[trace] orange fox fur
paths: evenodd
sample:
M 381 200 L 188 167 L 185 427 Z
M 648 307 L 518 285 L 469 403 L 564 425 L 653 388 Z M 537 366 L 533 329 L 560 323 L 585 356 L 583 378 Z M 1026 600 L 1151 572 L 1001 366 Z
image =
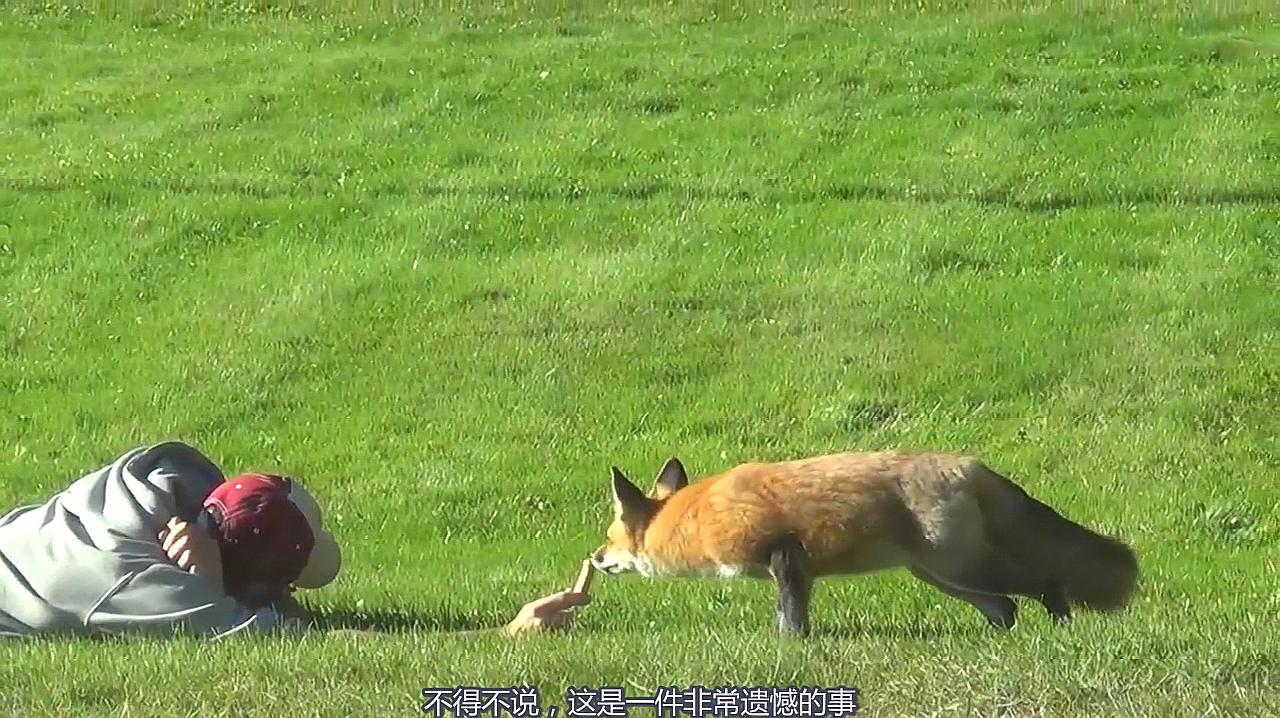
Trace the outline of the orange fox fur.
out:
M 902 567 L 945 593 L 975 605 L 992 625 L 1010 629 L 1017 620 L 1013 595 L 1036 598 L 1057 621 L 1070 621 L 1072 605 L 1100 612 L 1124 609 L 1135 591 L 1138 573 L 1136 557 L 1127 545 L 1068 520 L 980 462 L 964 456 L 883 452 L 839 454 L 771 464 L 749 463 L 690 485 L 683 465 L 674 457 L 667 462 L 648 496 L 613 467 L 614 518 L 605 543 L 591 556 L 594 567 L 607 573 L 635 571 L 649 577 L 706 575 L 771 578 L 778 586 L 777 617 L 779 630 L 803 634 L 809 632 L 809 598 L 815 578 Z

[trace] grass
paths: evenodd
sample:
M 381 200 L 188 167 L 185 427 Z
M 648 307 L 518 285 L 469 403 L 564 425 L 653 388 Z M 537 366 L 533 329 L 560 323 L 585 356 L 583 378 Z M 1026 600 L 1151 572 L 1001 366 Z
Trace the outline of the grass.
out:
M 1012 10 L 990 2 L 924 10 L 882 2 L 845 14 L 804 6 L 782 16 L 695 5 L 569 13 L 544 4 L 509 11 L 311 9 L 251 2 L 217 7 L 12 4 L 0 14 L 0 418 L 0 506 L 38 501 L 133 446 L 172 436 L 194 442 L 228 469 L 280 469 L 305 477 L 323 500 L 349 561 L 340 582 L 308 599 L 334 619 L 390 628 L 386 638 L 85 643 L 50 641 L 0 647 L 0 709 L 15 715 L 391 715 L 417 712 L 422 687 L 534 685 L 561 708 L 567 686 L 621 685 L 633 694 L 689 684 L 858 686 L 865 715 L 1273 715 L 1280 713 L 1279 432 L 1280 25 L 1263 4 Z M 1071 517 L 1132 540 L 1144 565 L 1143 593 L 1130 612 L 1055 629 L 1034 605 L 1011 635 L 986 631 L 976 611 L 896 572 L 821 584 L 812 641 L 780 641 L 770 632 L 772 590 L 752 582 L 603 580 L 574 633 L 518 641 L 452 638 L 445 630 L 500 624 L 525 601 L 564 586 L 608 523 L 608 465 L 647 479 L 674 453 L 700 476 L 746 461 L 895 446 L 975 452 Z

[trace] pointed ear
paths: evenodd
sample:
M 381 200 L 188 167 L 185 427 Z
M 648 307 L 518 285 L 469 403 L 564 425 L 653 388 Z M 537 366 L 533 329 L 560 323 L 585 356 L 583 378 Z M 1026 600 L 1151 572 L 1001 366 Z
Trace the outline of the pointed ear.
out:
M 637 486 L 633 483 L 616 467 L 611 467 L 612 479 L 612 486 L 615 508 L 620 515 L 638 515 L 648 509 L 650 501 Z
M 664 499 L 688 485 L 688 477 L 684 467 L 677 457 L 670 457 L 664 465 L 657 480 L 653 493 L 655 499 Z

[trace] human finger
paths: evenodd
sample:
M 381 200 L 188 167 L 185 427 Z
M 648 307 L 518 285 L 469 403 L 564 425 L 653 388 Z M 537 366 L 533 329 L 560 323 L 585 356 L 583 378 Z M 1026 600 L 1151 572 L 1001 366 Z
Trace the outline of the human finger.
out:
M 167 555 L 172 559 L 176 559 L 187 549 L 190 542 L 190 534 L 183 533 L 174 540 L 166 550 Z
M 167 553 L 177 540 L 186 535 L 186 529 L 185 525 L 176 525 L 169 530 L 162 544 L 163 547 Z

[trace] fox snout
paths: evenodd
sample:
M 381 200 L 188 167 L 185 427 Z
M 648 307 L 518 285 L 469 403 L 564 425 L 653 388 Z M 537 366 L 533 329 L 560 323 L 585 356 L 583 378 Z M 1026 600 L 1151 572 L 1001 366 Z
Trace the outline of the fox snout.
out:
M 590 559 L 592 566 L 597 570 L 607 573 L 616 573 L 618 569 L 617 563 L 606 560 L 608 553 L 608 545 L 601 545 L 591 554 Z
M 633 561 L 630 557 L 612 549 L 606 544 L 599 547 L 590 557 L 591 564 L 595 569 L 610 575 L 619 574 L 631 569 Z

